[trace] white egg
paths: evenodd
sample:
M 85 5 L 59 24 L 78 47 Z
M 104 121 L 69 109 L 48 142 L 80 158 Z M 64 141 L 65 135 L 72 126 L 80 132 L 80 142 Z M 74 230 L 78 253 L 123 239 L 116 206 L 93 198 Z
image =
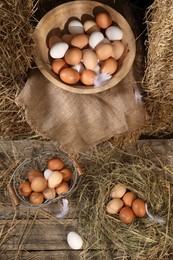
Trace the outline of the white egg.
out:
M 67 237 L 67 241 L 69 245 L 72 249 L 77 250 L 81 249 L 83 245 L 83 241 L 80 235 L 77 233 L 73 231 L 72 231 L 68 233 Z
M 79 34 L 83 34 L 84 33 L 84 29 L 82 23 L 80 21 L 76 20 L 73 20 L 69 22 L 68 27 L 68 31 L 73 35 Z
M 93 32 L 89 37 L 89 46 L 94 49 L 96 46 L 104 40 L 104 35 L 100 32 Z
M 59 42 L 55 44 L 54 44 L 50 50 L 50 56 L 55 59 L 56 58 L 63 58 L 65 54 L 69 47 L 69 45 L 67 43 L 63 42 Z
M 80 73 L 84 70 L 84 67 L 82 63 L 80 63 L 78 64 L 71 67 Z
M 44 177 L 47 181 L 50 175 L 51 175 L 53 171 L 49 169 L 46 169 L 43 174 L 44 174 Z
M 93 71 L 97 74 L 101 73 L 100 72 L 100 66 L 98 64 Z
M 110 41 L 119 40 L 121 40 L 123 36 L 123 33 L 121 29 L 117 26 L 111 26 L 106 29 L 105 33 L 107 37 Z

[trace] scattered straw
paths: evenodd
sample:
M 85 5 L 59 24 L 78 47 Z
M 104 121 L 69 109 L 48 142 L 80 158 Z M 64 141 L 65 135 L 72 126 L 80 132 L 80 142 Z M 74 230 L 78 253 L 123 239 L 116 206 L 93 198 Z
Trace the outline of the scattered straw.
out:
M 133 155 L 119 150 L 107 143 L 104 147 L 93 150 L 88 154 L 80 155 L 85 159 L 84 170 L 85 174 L 81 179 L 79 187 L 79 203 L 78 207 L 79 217 L 79 229 L 86 242 L 86 246 L 84 250 L 85 254 L 90 251 L 99 248 L 110 254 L 103 259 L 116 259 L 117 251 L 122 254 L 122 259 L 140 260 L 168 260 L 171 252 L 173 253 L 173 206 L 171 203 L 173 196 L 173 172 L 167 165 L 168 172 L 159 159 L 147 148 L 141 148 Z M 117 183 L 121 183 L 146 202 L 151 212 L 164 220 L 164 224 L 156 223 L 147 217 L 141 219 L 137 218 L 132 224 L 128 225 L 120 222 L 118 215 L 114 216 L 106 214 L 105 207 L 110 199 L 109 195 L 112 187 Z M 167 179 L 171 176 L 171 181 Z

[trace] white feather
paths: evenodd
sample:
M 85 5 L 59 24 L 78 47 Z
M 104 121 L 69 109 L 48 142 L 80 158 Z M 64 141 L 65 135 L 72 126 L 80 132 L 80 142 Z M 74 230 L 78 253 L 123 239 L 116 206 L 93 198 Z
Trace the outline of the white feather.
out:
M 154 221 L 154 222 L 159 223 L 161 224 L 165 222 L 163 219 L 158 217 L 159 216 L 153 215 L 149 212 L 147 204 L 145 203 L 146 212 L 149 218 Z
M 54 214 L 55 217 L 61 219 L 65 218 L 65 217 L 68 213 L 69 210 L 68 201 L 67 199 L 62 199 L 62 203 L 60 211 Z
M 97 88 L 102 86 L 105 85 L 108 80 L 110 80 L 110 79 L 112 76 L 110 74 L 106 73 L 101 73 L 97 75 L 94 80 L 94 87 Z

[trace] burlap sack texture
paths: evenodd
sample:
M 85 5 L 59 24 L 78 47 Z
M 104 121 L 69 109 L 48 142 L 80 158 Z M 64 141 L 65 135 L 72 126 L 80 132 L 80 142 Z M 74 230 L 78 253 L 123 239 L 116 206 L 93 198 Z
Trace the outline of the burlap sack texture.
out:
M 69 92 L 61 89 L 51 83 L 37 70 L 32 72 L 24 88 L 18 97 L 16 101 L 19 106 L 22 106 L 25 111 L 26 119 L 33 130 L 47 138 L 56 141 L 59 146 L 64 150 L 76 152 L 82 151 L 111 138 L 136 130 L 136 129 L 144 124 L 144 108 L 142 102 L 139 102 L 135 97 L 135 93 L 137 88 L 133 74 L 133 70 L 131 70 L 124 80 L 114 87 L 109 90 L 96 94 L 78 94 Z
M 138 129 L 144 125 L 146 115 L 144 106 L 140 98 L 138 86 L 140 87 L 140 83 L 142 79 L 143 71 L 142 67 L 144 63 L 144 51 L 143 43 L 140 36 L 141 34 L 140 22 L 137 21 L 135 16 L 137 11 L 130 6 L 126 1 L 117 1 L 111 6 L 116 8 L 127 20 L 130 24 L 136 38 L 136 44 L 137 50 L 135 60 L 133 66 L 127 76 L 116 86 L 104 92 L 92 95 L 86 94 L 76 94 L 61 89 L 51 83 L 43 76 L 39 70 L 32 71 L 28 79 L 24 88 L 16 100 L 17 105 L 24 108 L 26 120 L 30 126 L 35 132 L 40 134 L 44 137 L 55 141 L 58 147 L 69 152 L 77 152 L 85 150 L 113 137 L 117 138 L 128 135 L 134 131 L 138 131 Z

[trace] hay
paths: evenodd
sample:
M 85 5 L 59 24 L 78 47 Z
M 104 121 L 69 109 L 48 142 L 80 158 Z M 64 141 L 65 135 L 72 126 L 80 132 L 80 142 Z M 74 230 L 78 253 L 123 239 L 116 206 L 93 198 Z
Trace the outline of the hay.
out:
M 148 112 L 151 117 L 148 123 L 149 127 L 147 131 L 150 135 L 162 136 L 173 133 L 173 31 L 172 27 L 173 21 L 173 0 L 164 0 L 166 1 L 159 0 L 155 0 L 154 2 L 148 9 L 145 16 L 145 21 L 147 28 L 147 32 L 148 38 L 146 42 L 147 50 L 147 61 L 143 87 L 146 94 L 145 101 L 146 107 Z
M 34 1 L 27 0 L 25 3 L 21 0 L 5 0 L 1 2 L 0 14 L 1 20 L 1 31 L 0 35 L 1 41 L 1 60 L 0 69 L 1 73 L 0 92 L 1 92 L 0 99 L 0 104 L 1 108 L 0 113 L 1 121 L 1 125 L 0 134 L 6 136 L 14 138 L 31 134 L 31 130 L 25 122 L 24 116 L 15 103 L 15 99 L 18 95 L 23 87 L 27 77 L 27 72 L 29 68 L 33 67 L 33 59 L 32 57 L 33 45 L 31 37 L 33 30 L 34 18 L 34 14 L 36 11 L 36 2 L 34 6 Z
M 78 188 L 79 190 L 79 202 L 78 206 L 79 220 L 79 229 L 86 242 L 86 246 L 84 250 L 85 255 L 90 251 L 99 248 L 106 253 L 104 259 L 123 259 L 140 260 L 166 260 L 171 259 L 171 254 L 173 254 L 173 205 L 170 204 L 173 197 L 173 171 L 167 167 L 148 149 L 142 149 L 135 154 L 131 154 L 118 150 L 108 143 L 100 148 L 91 151 L 87 154 L 82 154 L 81 157 L 85 158 L 84 173 Z M 118 216 L 112 216 L 105 213 L 105 206 L 110 199 L 110 189 L 117 183 L 124 184 L 127 188 L 135 193 L 146 202 L 151 212 L 164 220 L 165 224 L 160 224 L 150 220 L 148 217 L 142 218 L 136 218 L 132 224 L 128 225 L 120 222 Z M 121 258 L 116 254 L 117 250 L 121 254 Z

